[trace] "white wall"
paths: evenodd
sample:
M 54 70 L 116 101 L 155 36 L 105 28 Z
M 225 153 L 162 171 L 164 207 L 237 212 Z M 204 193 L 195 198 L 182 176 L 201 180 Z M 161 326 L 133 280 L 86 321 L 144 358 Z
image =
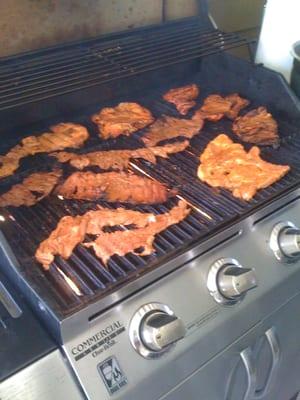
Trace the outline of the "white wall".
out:
M 293 59 L 291 55 L 291 50 L 292 44 L 300 39 L 300 0 L 268 0 L 259 42 L 256 59 L 257 62 L 262 62 L 267 66 L 284 74 L 287 80 L 289 80 Z

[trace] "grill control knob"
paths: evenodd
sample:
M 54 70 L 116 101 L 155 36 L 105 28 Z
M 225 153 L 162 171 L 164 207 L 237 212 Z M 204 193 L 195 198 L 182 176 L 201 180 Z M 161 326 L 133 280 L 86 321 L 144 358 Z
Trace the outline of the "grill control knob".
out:
M 173 347 L 174 344 L 185 336 L 186 329 L 181 319 L 175 316 L 168 306 L 158 303 L 151 303 L 140 308 L 135 314 L 131 321 L 129 330 L 130 340 L 136 351 L 145 358 L 157 358 Z
M 173 315 L 170 315 L 164 312 L 157 311 L 149 314 L 145 319 L 141 327 L 141 337 L 144 344 L 147 348 L 153 351 L 160 351 L 177 341 L 181 339 L 185 336 L 185 328 L 183 323 L 180 319 Z
M 218 303 L 225 304 L 234 304 L 243 299 L 248 291 L 256 287 L 257 285 L 257 281 L 254 269 L 245 268 L 237 261 L 233 259 L 223 258 L 215 262 L 211 267 L 208 275 L 207 286 L 210 293 Z
M 270 242 L 270 246 L 273 251 L 276 258 L 281 261 L 289 263 L 293 262 L 300 259 L 300 230 L 293 223 L 289 222 L 281 222 L 275 225 L 271 233 Z

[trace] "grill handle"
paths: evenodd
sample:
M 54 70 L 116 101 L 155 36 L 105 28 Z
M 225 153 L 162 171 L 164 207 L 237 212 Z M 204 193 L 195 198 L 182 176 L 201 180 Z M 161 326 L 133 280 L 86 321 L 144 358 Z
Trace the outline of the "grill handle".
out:
M 0 301 L 3 305 L 12 318 L 17 318 L 21 316 L 22 312 L 22 311 L 18 305 L 9 292 L 1 281 L 0 282 Z
M 256 372 L 252 359 L 252 351 L 249 347 L 240 352 L 240 356 L 242 360 L 246 372 L 247 378 L 247 387 L 244 395 L 242 400 L 248 400 L 253 399 L 254 393 L 255 395 L 256 385 Z
M 271 351 L 272 359 L 272 364 L 265 386 L 262 390 L 258 391 L 255 392 L 255 396 L 254 397 L 255 399 L 259 399 L 264 398 L 267 393 L 269 392 L 271 384 L 276 373 L 279 365 L 280 357 L 280 348 L 279 343 L 276 336 L 274 327 L 272 327 L 265 332 L 265 336 L 269 345 Z

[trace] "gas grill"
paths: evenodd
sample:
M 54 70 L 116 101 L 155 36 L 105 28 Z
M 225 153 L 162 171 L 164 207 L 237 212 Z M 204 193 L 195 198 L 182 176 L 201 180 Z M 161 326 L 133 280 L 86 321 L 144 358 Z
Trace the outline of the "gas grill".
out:
M 250 43 L 234 34 L 222 32 L 212 27 L 208 19 L 190 18 L 184 20 L 107 36 L 3 59 L 0 66 L 0 109 L 2 125 L 2 155 L 26 135 L 40 133 L 56 122 L 73 121 L 87 126 L 91 137 L 80 152 L 142 147 L 142 130 L 130 137 L 101 141 L 89 117 L 102 107 L 114 105 L 122 101 L 135 101 L 150 109 L 156 118 L 165 114 L 179 117 L 174 107 L 161 99 L 168 89 L 195 82 L 200 88 L 199 106 L 206 96 L 215 92 L 224 95 L 235 92 L 250 100 L 249 110 L 264 104 L 279 124 L 281 143 L 280 148 L 263 147 L 261 157 L 271 162 L 290 165 L 291 172 L 267 189 L 260 190 L 251 202 L 235 199 L 227 190 L 212 188 L 200 181 L 196 174 L 200 155 L 208 143 L 220 132 L 225 132 L 237 143 L 238 138 L 231 133 L 231 123 L 225 119 L 215 123 L 206 123 L 200 134 L 194 137 L 185 151 L 159 160 L 156 165 L 140 160 L 131 161 L 130 169 L 137 174 L 155 179 L 178 191 L 178 196 L 161 205 L 126 207 L 157 214 L 170 210 L 181 198 L 191 206 L 191 214 L 182 222 L 156 235 L 154 255 L 143 257 L 129 253 L 126 257 L 112 256 L 106 268 L 92 251 L 79 244 L 68 261 L 57 256 L 48 271 L 44 271 L 34 258 L 34 253 L 40 242 L 49 236 L 62 216 L 82 214 L 100 205 L 109 208 L 125 207 L 118 203 L 72 201 L 50 196 L 34 206 L 2 209 L 0 215 L 1 269 L 24 295 L 69 362 L 75 382 L 81 387 L 82 395 L 90 399 L 112 396 L 121 399 L 210 399 L 288 399 L 300 389 L 296 373 L 300 360 L 291 347 L 300 331 L 300 323 L 293 318 L 300 303 L 298 279 L 300 275 L 299 249 L 299 227 L 300 145 L 300 104 L 281 76 L 263 67 L 235 57 L 227 51 Z M 58 162 L 43 154 L 25 159 L 16 173 L 0 182 L 1 191 L 20 181 L 30 173 L 53 168 Z M 230 297 L 224 296 L 221 278 L 227 281 L 240 285 Z M 258 286 L 246 296 L 246 291 Z M 287 369 L 293 365 L 293 374 Z

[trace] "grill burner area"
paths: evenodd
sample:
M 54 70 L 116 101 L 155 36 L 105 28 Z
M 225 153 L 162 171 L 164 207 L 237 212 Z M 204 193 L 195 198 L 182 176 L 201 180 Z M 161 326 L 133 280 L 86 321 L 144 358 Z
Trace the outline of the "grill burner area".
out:
M 84 147 L 84 152 L 145 147 L 141 139 L 144 132 L 140 131 L 129 137 L 101 141 L 90 117 L 102 107 L 113 107 L 121 102 L 137 102 L 151 111 L 155 118 L 167 115 L 181 117 L 172 104 L 163 100 L 162 96 L 170 89 L 193 83 L 199 85 L 200 95 L 194 110 L 199 108 L 208 95 L 237 93 L 251 102 L 241 114 L 259 106 L 266 106 L 279 124 L 281 146 L 277 149 L 267 147 L 262 150 L 262 158 L 271 162 L 290 165 L 291 171 L 282 179 L 267 189 L 259 191 L 252 201 L 246 202 L 234 198 L 228 191 L 214 189 L 201 182 L 197 176 L 200 155 L 208 143 L 220 133 L 225 133 L 238 143 L 237 137 L 231 133 L 231 121 L 224 119 L 216 123 L 206 122 L 200 134 L 194 137 L 184 152 L 170 155 L 168 159 L 158 159 L 156 165 L 142 160 L 131 160 L 129 169 L 142 176 L 147 176 L 177 190 L 179 194 L 162 205 L 126 207 L 156 214 L 167 212 L 181 199 L 187 201 L 192 210 L 185 220 L 157 235 L 154 244 L 156 253 L 146 257 L 130 254 L 125 257 L 112 256 L 106 268 L 91 250 L 79 245 L 67 262 L 57 256 L 49 271 L 44 271 L 34 258 L 35 249 L 55 228 L 60 218 L 66 215 L 79 215 L 97 208 L 97 203 L 65 200 L 53 195 L 30 208 L 23 207 L 2 209 L 0 214 L 0 229 L 6 240 L 0 243 L 3 253 L 10 249 L 18 261 L 2 257 L 7 273 L 38 308 L 42 301 L 51 311 L 55 323 L 78 311 L 90 311 L 87 306 L 97 302 L 99 312 L 144 286 L 168 273 L 180 264 L 164 267 L 167 261 L 173 261 L 176 256 L 203 242 L 298 186 L 300 181 L 299 141 L 300 111 L 299 106 L 287 86 L 277 74 L 223 52 L 228 49 L 248 43 L 234 34 L 226 34 L 201 23 L 197 17 L 152 28 L 139 29 L 128 34 L 119 34 L 9 58 L 0 64 L 0 111 L 2 119 L 1 155 L 17 143 L 22 137 L 45 131 L 50 126 L 63 121 L 82 124 L 87 127 L 91 135 Z M 0 181 L 0 191 L 4 192 L 12 185 L 20 182 L 31 173 L 50 170 L 60 165 L 54 158 L 41 154 L 23 160 L 16 174 Z M 125 205 L 98 201 L 102 207 L 115 208 Z M 67 173 L 75 171 L 71 166 L 63 165 Z M 184 118 L 191 118 L 194 111 L 190 111 Z M 82 148 L 74 151 L 82 154 Z M 100 172 L 94 166 L 91 171 Z
M 236 136 L 231 133 L 231 121 L 224 119 L 216 123 L 207 122 L 201 132 L 192 139 L 190 145 L 184 152 L 172 155 L 167 159 L 158 158 L 157 165 L 141 160 L 131 161 L 131 168 L 135 173 L 148 176 L 178 190 L 178 197 L 162 205 L 154 206 L 126 206 L 132 209 L 157 214 L 166 212 L 176 204 L 179 199 L 185 199 L 192 208 L 191 214 L 182 222 L 157 235 L 154 246 L 156 250 L 155 254 L 145 257 L 129 254 L 125 257 L 113 256 L 105 267 L 92 251 L 79 244 L 68 261 L 57 256 L 49 271 L 43 271 L 41 266 L 35 261 L 33 255 L 40 242 L 49 236 L 62 216 L 82 214 L 88 210 L 97 208 L 96 202 L 86 202 L 63 200 L 53 195 L 43 200 L 38 204 L 29 208 L 24 207 L 2 210 L 0 224 L 2 230 L 22 267 L 22 271 L 39 290 L 65 314 L 82 307 L 86 303 L 103 297 L 130 281 L 160 265 L 167 260 L 185 250 L 194 243 L 205 239 L 225 226 L 237 220 L 297 183 L 300 179 L 300 162 L 296 154 L 300 149 L 300 139 L 290 135 L 295 129 L 285 122 L 279 120 L 280 132 L 283 139 L 279 149 L 266 148 L 262 149 L 262 157 L 268 161 L 283 164 L 288 162 L 292 171 L 285 177 L 270 187 L 260 191 L 251 202 L 244 202 L 233 197 L 228 191 L 214 189 L 201 182 L 197 177 L 197 170 L 199 163 L 199 156 L 209 142 L 220 132 L 225 132 L 236 142 Z M 137 133 L 131 137 L 108 142 L 99 141 L 96 130 L 84 116 L 79 122 L 87 126 L 92 137 L 85 147 L 88 151 L 120 147 L 134 148 L 142 147 L 141 134 Z M 137 100 L 159 116 L 163 114 L 178 116 L 174 108 L 161 99 L 162 91 L 157 91 Z M 117 208 L 123 204 L 110 204 L 99 200 L 100 205 L 109 208 Z M 35 163 L 33 169 L 45 168 L 43 164 Z M 45 156 L 50 165 L 50 159 Z

